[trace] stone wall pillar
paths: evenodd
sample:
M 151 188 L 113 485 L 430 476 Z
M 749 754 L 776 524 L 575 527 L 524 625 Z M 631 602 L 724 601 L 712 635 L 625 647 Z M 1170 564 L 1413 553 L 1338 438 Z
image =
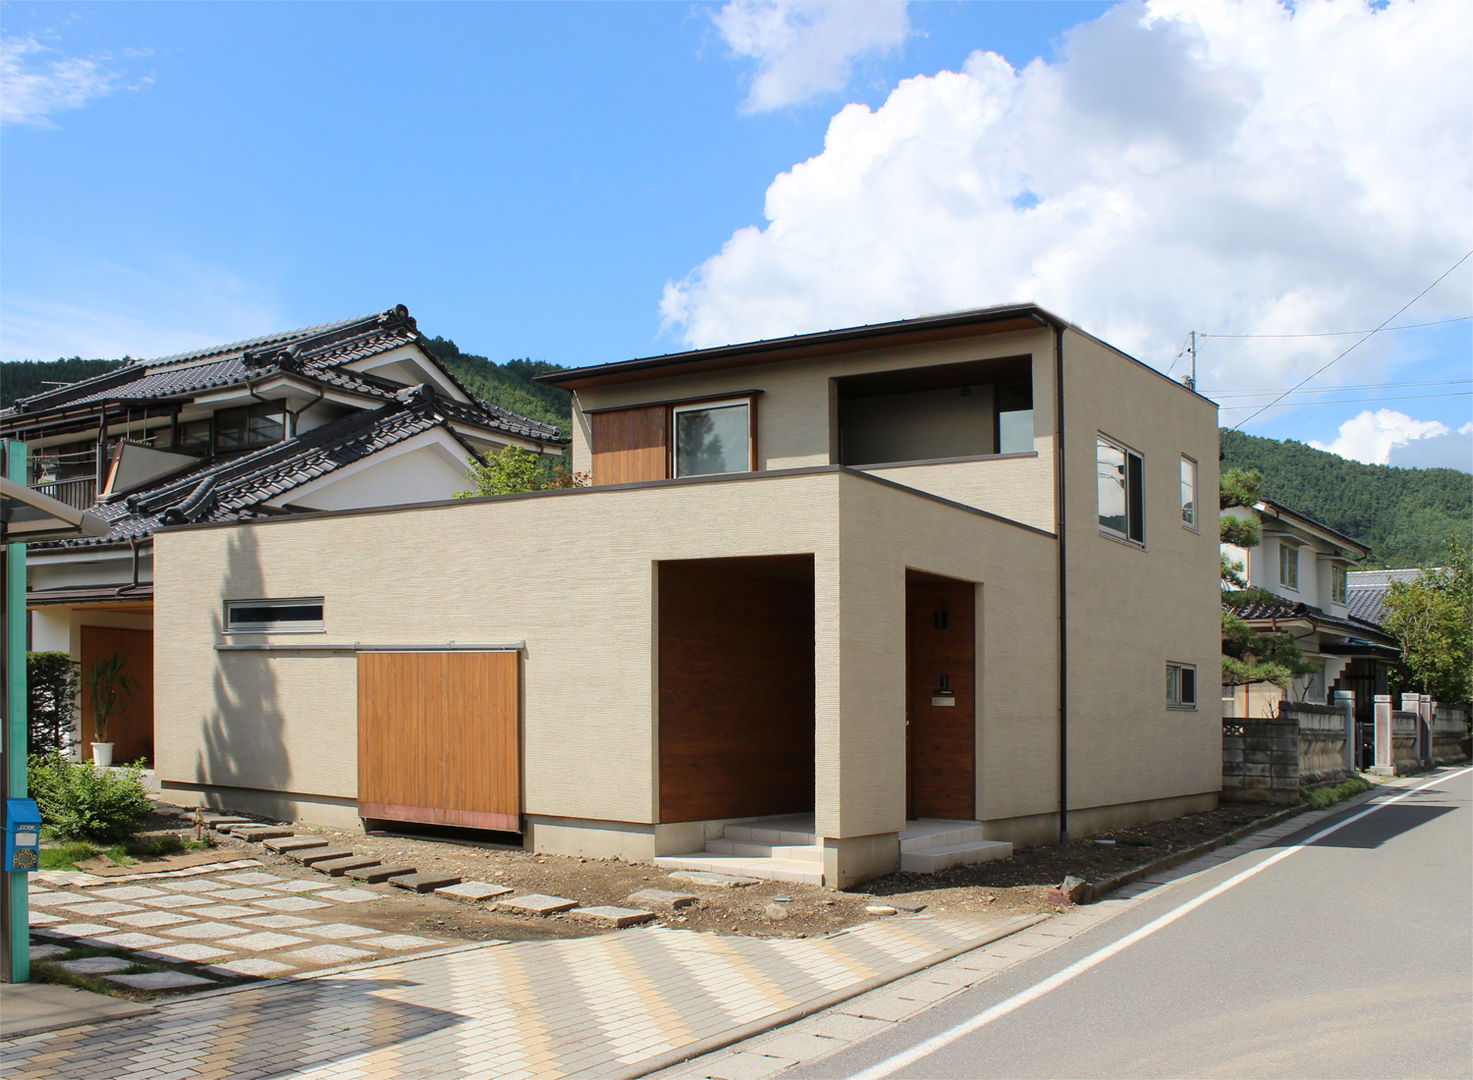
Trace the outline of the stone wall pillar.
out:
M 1392 702 L 1391 695 L 1376 694 L 1373 699 L 1374 705 L 1374 758 L 1373 771 L 1394 776 L 1393 755 Z
M 1344 762 L 1347 773 L 1353 773 L 1355 769 L 1356 742 L 1355 707 L 1355 691 L 1337 689 L 1334 693 L 1334 704 L 1344 712 L 1345 735 Z
M 1401 697 L 1401 711 L 1415 714 L 1417 718 L 1417 739 L 1414 754 L 1420 760 L 1425 760 L 1430 757 L 1430 739 L 1429 718 L 1422 710 L 1423 695 L 1416 693 L 1403 693 Z
M 1436 703 L 1431 699 L 1430 695 L 1422 694 L 1419 700 L 1419 712 L 1421 728 L 1425 742 L 1423 751 L 1421 755 L 1424 764 L 1430 764 L 1433 757 Z

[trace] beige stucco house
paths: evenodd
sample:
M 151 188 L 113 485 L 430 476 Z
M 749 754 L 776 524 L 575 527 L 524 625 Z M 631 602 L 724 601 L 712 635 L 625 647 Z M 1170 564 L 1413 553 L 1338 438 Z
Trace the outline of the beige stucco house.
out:
M 1035 305 L 1018 305 L 602 365 L 545 377 L 574 392 L 573 468 L 591 473 L 591 488 L 160 531 L 156 543 L 157 676 L 158 772 L 166 792 L 228 807 L 341 825 L 391 819 L 512 830 L 539 851 L 764 869 L 772 876 L 844 885 L 903 865 L 924 869 L 997 854 L 1006 847 L 1214 806 L 1220 786 L 1220 710 L 1216 692 L 1197 693 L 1198 672 L 1215 679 L 1219 652 L 1216 521 L 1202 521 L 1197 492 L 1217 489 L 1216 406 Z

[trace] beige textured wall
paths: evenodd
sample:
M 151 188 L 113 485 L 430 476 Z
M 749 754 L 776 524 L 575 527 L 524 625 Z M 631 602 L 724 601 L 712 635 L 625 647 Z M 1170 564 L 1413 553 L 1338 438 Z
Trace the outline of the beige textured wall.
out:
M 240 641 L 399 643 L 525 641 L 525 810 L 535 815 L 654 821 L 653 562 L 698 557 L 815 553 L 819 580 L 818 626 L 836 626 L 836 592 L 821 583 L 835 580 L 837 473 L 470 501 L 437 507 L 164 533 L 158 537 L 157 626 L 157 686 L 159 772 L 164 781 L 240 785 L 257 776 L 286 791 L 345 798 L 356 795 L 356 663 L 351 653 L 216 653 L 224 598 L 324 596 L 326 634 L 236 636 Z M 817 712 L 832 725 L 837 694 L 834 673 L 819 678 Z
M 573 437 L 574 468 L 589 469 L 586 421 L 580 411 L 691 397 L 704 397 L 755 389 L 763 390 L 758 405 L 758 467 L 769 470 L 832 463 L 832 426 L 836 421 L 831 379 L 839 376 L 1025 355 L 1034 357 L 1035 433 L 1052 434 L 1053 336 L 1048 328 L 1029 331 L 987 335 L 953 341 L 848 353 L 832 357 L 763 364 L 700 374 L 667 377 L 579 391 L 574 398 Z
M 1180 515 L 1179 458 L 1184 453 L 1198 461 L 1198 488 L 1204 508 L 1218 485 L 1218 442 L 1215 405 L 1075 331 L 1065 333 L 1064 413 L 1066 420 L 1070 796 L 1071 807 L 1089 807 L 1218 791 L 1221 777 L 1220 633 L 1217 526 L 1211 514 L 1201 514 L 1198 532 L 1182 527 Z M 1144 455 L 1145 547 L 1141 549 L 1099 535 L 1094 443 L 1099 430 Z M 1198 703 L 1195 711 L 1168 709 L 1164 703 L 1165 666 L 1168 660 L 1197 665 Z
M 1048 531 L 1054 530 L 1054 440 L 1051 436 L 1034 440 L 1044 451 L 1033 456 L 1003 457 L 981 460 L 871 468 L 862 470 L 879 478 L 911 487 Z

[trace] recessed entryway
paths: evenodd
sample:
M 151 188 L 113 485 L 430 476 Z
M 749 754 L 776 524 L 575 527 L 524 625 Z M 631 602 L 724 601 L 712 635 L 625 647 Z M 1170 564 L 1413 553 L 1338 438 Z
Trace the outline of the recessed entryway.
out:
M 927 818 L 969 821 L 974 818 L 976 774 L 975 584 L 907 569 L 906 576 L 906 817 L 911 820 Z

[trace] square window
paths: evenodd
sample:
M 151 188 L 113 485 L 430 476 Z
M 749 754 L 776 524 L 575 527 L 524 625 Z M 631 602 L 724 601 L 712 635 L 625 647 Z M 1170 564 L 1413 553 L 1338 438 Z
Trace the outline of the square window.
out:
M 1297 547 L 1285 542 L 1279 542 L 1279 582 L 1284 587 L 1297 591 L 1298 587 L 1298 573 L 1299 553 Z
M 1196 500 L 1197 478 L 1197 462 L 1183 454 L 1181 461 L 1181 508 L 1183 525 L 1194 530 L 1197 528 L 1197 505 Z
M 324 628 L 323 614 L 324 606 L 323 597 L 308 598 L 226 600 L 226 633 L 299 633 L 322 632 Z
M 751 470 L 750 420 L 751 409 L 749 400 L 715 402 L 689 406 L 676 406 L 672 411 L 674 442 L 674 476 L 679 477 L 745 472 Z
M 1141 455 L 1100 434 L 1097 438 L 1097 476 L 1099 525 L 1102 533 L 1138 545 L 1144 544 L 1143 461 Z
M 1168 707 L 1196 709 L 1196 666 L 1192 665 L 1168 662 L 1166 668 L 1166 700 Z

